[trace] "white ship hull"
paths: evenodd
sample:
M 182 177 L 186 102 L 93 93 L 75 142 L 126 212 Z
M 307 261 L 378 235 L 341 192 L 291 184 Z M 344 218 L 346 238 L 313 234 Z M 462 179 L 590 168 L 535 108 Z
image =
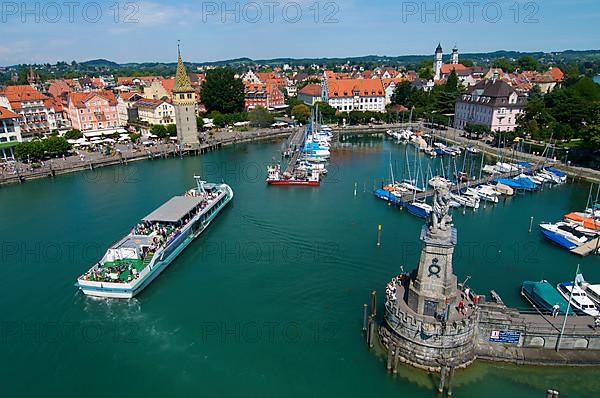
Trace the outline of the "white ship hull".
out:
M 86 280 L 79 278 L 76 285 L 84 294 L 95 297 L 127 299 L 135 297 L 139 293 L 163 272 L 191 242 L 203 232 L 226 205 L 230 202 L 233 197 L 233 191 L 227 184 L 221 184 L 226 189 L 222 196 L 218 197 L 217 200 L 224 198 L 224 202 L 217 207 L 203 222 L 201 218 L 205 213 L 199 213 L 182 228 L 181 233 L 167 245 L 157 250 L 149 264 L 139 273 L 139 277 L 132 281 L 127 283 L 105 282 Z

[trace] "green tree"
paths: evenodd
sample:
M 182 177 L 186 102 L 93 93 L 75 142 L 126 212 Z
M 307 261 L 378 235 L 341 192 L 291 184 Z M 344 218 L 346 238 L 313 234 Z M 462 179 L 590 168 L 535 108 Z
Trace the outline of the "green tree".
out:
M 516 68 L 515 63 L 512 61 L 508 59 L 504 58 L 502 58 L 495 60 L 491 65 L 495 68 L 500 68 L 505 72 L 513 72 Z
M 165 128 L 166 132 L 169 137 L 176 137 L 177 135 L 177 128 L 175 124 L 169 124 L 165 126 Z
M 414 90 L 411 84 L 411 82 L 407 81 L 403 81 L 398 84 L 395 89 L 391 99 L 392 103 L 406 106 L 408 105 L 413 95 Z
M 475 134 L 478 140 L 482 135 L 490 133 L 490 129 L 487 125 L 467 123 L 465 126 L 464 130 L 469 134 L 469 138 L 472 138 L 472 135 Z
M 474 62 L 472 60 L 468 59 L 464 59 L 460 61 L 461 64 L 467 67 L 471 67 L 474 66 Z
M 253 127 L 268 127 L 273 124 L 274 118 L 272 114 L 265 108 L 261 106 L 258 106 L 248 112 L 248 119 Z
M 519 58 L 516 62 L 516 64 L 521 71 L 533 71 L 537 70 L 539 65 L 537 60 L 531 56 L 524 56 Z
M 154 124 L 150 129 L 150 133 L 158 137 L 159 138 L 163 138 L 168 136 L 168 134 L 167 130 L 165 126 L 160 124 Z
M 424 60 L 418 65 L 417 70 L 419 77 L 423 79 L 430 80 L 434 77 L 432 61 L 431 63 L 429 60 Z
M 55 136 L 51 136 L 46 139 L 42 141 L 42 146 L 45 153 L 53 155 L 59 155 L 65 153 L 69 151 L 71 147 L 70 145 L 64 137 Z
M 203 117 L 202 116 L 198 116 L 197 118 L 196 116 L 196 120 L 197 130 L 199 131 L 203 129 L 204 125 Z
M 22 160 L 38 160 L 43 158 L 45 150 L 44 146 L 40 140 L 34 140 L 32 141 L 19 143 L 15 146 L 14 151 L 16 157 Z
M 315 105 L 315 110 L 318 107 L 319 112 L 322 118 L 325 123 L 336 123 L 337 121 L 337 110 L 326 102 L 317 102 Z
M 291 111 L 291 115 L 298 121 L 302 123 L 306 123 L 310 117 L 311 111 L 309 106 L 304 104 L 299 104 L 295 106 L 294 106 Z
M 202 101 L 209 112 L 216 111 L 223 113 L 227 113 L 242 112 L 244 105 L 244 84 L 240 79 L 236 79 L 234 71 L 229 68 L 218 68 L 209 70 L 206 74 L 206 81 L 202 84 L 201 95 Z
M 81 131 L 77 129 L 71 129 L 64 134 L 64 138 L 68 140 L 71 139 L 79 139 L 83 137 L 83 135 Z

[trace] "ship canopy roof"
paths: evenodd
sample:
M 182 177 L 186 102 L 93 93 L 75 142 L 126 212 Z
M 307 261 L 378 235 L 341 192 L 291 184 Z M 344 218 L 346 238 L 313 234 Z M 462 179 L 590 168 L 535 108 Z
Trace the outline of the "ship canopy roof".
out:
M 175 196 L 144 218 L 142 221 L 153 222 L 176 223 L 182 219 L 196 207 L 200 205 L 202 198 L 200 197 Z

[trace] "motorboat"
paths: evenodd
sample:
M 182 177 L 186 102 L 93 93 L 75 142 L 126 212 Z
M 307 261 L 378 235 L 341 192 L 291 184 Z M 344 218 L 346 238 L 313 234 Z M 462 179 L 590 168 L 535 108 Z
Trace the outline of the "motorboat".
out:
M 588 239 L 584 234 L 578 231 L 572 225 L 567 222 L 558 222 L 556 223 L 542 223 L 539 225 L 544 236 L 554 243 L 569 250 L 571 250 L 584 244 Z
M 453 183 L 450 181 L 440 176 L 436 176 L 429 179 L 428 183 L 431 187 L 435 188 L 440 186 L 451 187 Z
M 456 193 L 450 193 L 450 196 L 452 200 L 458 203 L 462 206 L 477 209 L 479 208 L 480 200 L 478 196 L 476 197 L 464 195 L 454 194 Z
M 576 312 L 595 317 L 600 316 L 600 312 L 597 305 L 588 296 L 584 289 L 580 286 L 571 282 L 564 282 L 557 285 L 557 291 L 568 301 L 570 298 L 571 305 L 575 310 Z
M 411 202 L 413 203 L 407 203 L 405 206 L 408 211 L 412 214 L 420 218 L 426 219 L 432 211 L 432 206 L 429 205 L 425 203 L 416 201 Z
M 540 311 L 546 313 L 552 313 L 553 307 L 558 304 L 559 307 L 559 314 L 563 315 L 567 313 L 567 308 L 570 316 L 575 314 L 572 309 L 568 308 L 568 301 L 546 280 L 538 281 L 526 281 L 522 283 L 521 291 L 521 295 L 535 307 Z

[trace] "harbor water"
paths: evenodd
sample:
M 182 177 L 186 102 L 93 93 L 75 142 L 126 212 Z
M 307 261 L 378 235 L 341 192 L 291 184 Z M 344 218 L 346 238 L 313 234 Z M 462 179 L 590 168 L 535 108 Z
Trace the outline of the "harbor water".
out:
M 2 320 L 0 326 L 0 378 L 5 396 L 63 396 L 75 394 L 91 397 L 188 396 L 205 393 L 225 397 L 383 396 L 436 397 L 437 376 L 402 366 L 397 377 L 385 373 L 385 357 L 367 349 L 361 332 L 363 303 L 368 302 L 372 289 L 377 290 L 381 317 L 384 285 L 405 266 L 406 271 L 417 267 L 422 221 L 373 197 L 373 188 L 389 178 L 390 153 L 397 170 L 404 169 L 405 147 L 378 136 L 363 137 L 342 137 L 333 152 L 328 174 L 319 188 L 266 186 L 266 165 L 279 156 L 281 141 L 241 144 L 197 157 L 161 159 L 67 175 L 0 188 L 0 208 Z M 493 289 L 511 306 L 526 307 L 518 292 L 522 281 L 546 279 L 555 284 L 572 278 L 578 263 L 588 281 L 600 283 L 600 258 L 580 258 L 544 240 L 537 227 L 540 222 L 557 220 L 570 211 L 580 211 L 585 207 L 590 185 L 575 183 L 513 197 L 494 205 L 453 213 L 459 241 L 454 261 L 455 274 L 482 295 Z M 192 243 L 169 268 L 136 298 L 126 301 L 87 298 L 74 287 L 75 279 L 100 258 L 108 246 L 127 233 L 137 221 L 170 198 L 193 186 L 195 173 L 212 182 L 226 181 L 235 191 L 235 199 L 202 236 Z M 457 374 L 454 384 L 455 397 L 509 396 L 513 398 L 538 398 L 548 389 L 560 390 L 562 397 L 598 397 L 600 389 L 596 368 L 537 368 L 480 362 Z M 382 224 L 381 247 L 376 245 L 378 224 Z M 408 148 L 408 160 L 414 166 L 414 151 Z M 531 216 L 535 219 L 532 233 L 528 233 Z

